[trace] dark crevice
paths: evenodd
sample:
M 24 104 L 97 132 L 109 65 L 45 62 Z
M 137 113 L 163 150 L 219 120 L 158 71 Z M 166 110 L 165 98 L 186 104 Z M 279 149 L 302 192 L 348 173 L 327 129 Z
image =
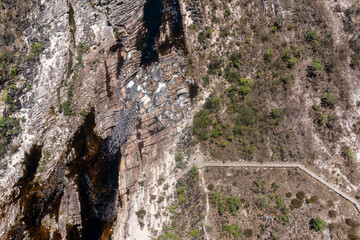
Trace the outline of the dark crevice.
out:
M 15 185 L 19 187 L 21 192 L 28 184 L 32 182 L 36 173 L 37 168 L 42 155 L 42 146 L 36 145 L 32 145 L 32 146 L 29 153 L 26 152 L 24 158 L 24 164 L 23 168 L 24 168 L 23 176 L 19 179 L 17 184 Z
M 73 61 L 73 54 L 71 50 L 69 48 L 69 58 L 68 62 L 67 73 L 66 78 L 69 79 L 71 75 L 72 71 Z
M 188 84 L 189 92 L 189 97 L 191 101 L 191 103 L 193 103 L 193 99 L 197 96 L 198 92 L 198 88 L 199 88 L 196 83 L 190 84 L 192 83 Z
M 120 148 L 115 150 L 114 152 L 109 150 L 108 145 L 109 138 L 103 139 L 99 138 L 94 132 L 95 122 L 95 114 L 92 112 L 86 117 L 84 125 L 75 135 L 71 144 L 76 152 L 77 158 L 69 164 L 70 173 L 67 177 L 75 177 L 78 187 L 81 207 L 82 229 L 82 235 L 81 239 L 92 240 L 96 240 L 109 234 L 112 224 L 116 217 L 116 210 L 118 199 L 118 187 L 119 167 L 121 155 Z
M 142 151 L 144 147 L 144 143 L 141 139 L 141 135 L 140 131 L 142 126 L 142 122 L 140 117 L 136 126 L 137 135 L 136 133 L 137 138 L 138 146 L 140 156 L 140 160 L 144 159 L 143 158 L 143 156 Z
M 46 185 L 40 185 L 33 181 L 38 167 L 39 161 L 41 158 L 42 146 L 33 145 L 29 153 L 25 153 L 24 164 L 24 174 L 22 178 L 21 177 L 16 185 L 20 190 L 18 195 L 13 197 L 12 203 L 20 200 L 20 206 L 21 216 L 10 231 L 7 238 L 16 240 L 25 239 L 25 230 L 27 230 L 30 238 L 41 240 L 49 239 L 50 235 L 50 231 L 41 224 L 42 219 L 48 214 L 50 214 L 58 219 L 58 213 L 64 187 L 62 183 L 62 168 L 60 167 L 53 173 L 50 176 Z
M 68 21 L 69 19 L 70 32 L 72 37 L 71 41 L 72 41 L 74 48 L 75 46 L 75 37 L 76 27 L 74 15 L 75 13 L 71 3 L 69 1 L 68 5 L 69 9 L 68 16 L 69 14 L 69 17 Z
M 107 96 L 109 97 L 113 96 L 112 95 L 110 84 L 110 79 L 111 81 L 108 69 L 107 63 L 105 60 L 104 64 L 105 66 L 106 82 L 106 88 Z
M 180 8 L 179 0 L 147 0 L 144 6 L 144 15 L 143 19 L 144 23 L 145 31 L 138 34 L 136 44 L 138 51 L 142 50 L 141 65 L 147 66 L 159 60 L 159 54 L 164 55 L 168 53 L 173 47 L 182 50 L 184 54 L 187 54 L 181 13 Z M 165 36 L 166 34 L 165 41 L 159 45 L 160 29 Z M 166 27 L 167 23 L 170 26 L 169 33 L 166 32 Z
M 114 45 L 110 47 L 110 51 L 114 53 L 115 52 L 117 52 L 117 61 L 116 74 L 116 78 L 118 79 L 120 75 L 121 71 L 122 68 L 125 60 L 123 56 L 122 55 L 122 50 L 123 46 L 122 43 L 119 42 Z
M 66 240 L 70 240 L 81 239 L 81 233 L 79 229 L 80 226 L 78 225 L 74 225 L 66 224 Z
M 141 61 L 141 65 L 147 66 L 154 62 L 157 62 L 159 58 L 158 52 L 155 48 L 155 40 L 159 38 L 160 28 L 162 24 L 162 14 L 164 6 L 162 0 L 147 0 L 144 6 L 144 15 L 143 19 L 144 23 L 145 31 L 140 33 L 137 38 L 137 49 L 142 51 Z
M 95 240 L 107 238 L 112 234 L 111 227 L 116 218 L 116 209 L 118 205 L 118 189 L 119 167 L 121 155 L 120 148 L 110 148 L 109 138 L 104 139 L 98 138 L 94 131 L 95 123 L 94 109 L 85 119 L 84 123 L 74 135 L 71 141 L 69 141 L 66 154 L 70 154 L 74 149 L 77 157 L 66 166 L 60 164 L 51 174 L 46 184 L 42 185 L 33 181 L 39 161 L 41 157 L 41 146 L 33 146 L 29 154 L 26 155 L 24 175 L 19 181 L 17 185 L 20 189 L 20 195 L 15 193 L 13 203 L 20 200 L 21 214 L 17 221 L 8 234 L 7 239 L 22 240 L 28 235 L 31 239 L 44 240 L 50 238 L 50 231 L 41 223 L 44 217 L 49 214 L 58 219 L 59 208 L 64 192 L 64 176 L 67 167 L 69 169 L 68 178 L 74 178 L 78 186 L 81 209 L 82 226 L 74 225 L 75 226 L 67 225 L 66 230 L 68 234 L 67 239 L 77 239 Z
M 183 51 L 184 54 L 187 54 L 187 51 L 185 41 L 181 11 L 180 10 L 180 5 L 178 0 L 164 0 L 164 5 L 163 22 L 168 23 L 170 27 L 169 30 L 170 30 L 169 35 L 170 37 L 166 36 L 166 40 L 159 46 L 159 52 L 163 55 L 167 54 L 173 47 Z M 162 30 L 164 35 L 166 33 L 165 23 Z

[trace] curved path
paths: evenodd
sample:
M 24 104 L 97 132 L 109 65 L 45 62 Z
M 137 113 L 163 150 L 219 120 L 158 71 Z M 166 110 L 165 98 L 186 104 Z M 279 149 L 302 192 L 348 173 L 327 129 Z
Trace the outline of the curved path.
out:
M 301 170 L 309 175 L 324 185 L 332 190 L 339 195 L 353 204 L 354 204 L 360 214 L 360 203 L 354 198 L 344 192 L 332 184 L 328 182 L 315 173 L 310 170 L 303 165 L 299 163 L 294 163 L 272 162 L 266 162 L 262 163 L 254 162 L 229 162 L 213 161 L 205 162 L 203 156 L 198 154 L 191 157 L 191 164 L 186 168 L 182 171 L 176 175 L 176 180 L 178 180 L 186 174 L 190 170 L 193 165 L 195 165 L 199 168 L 208 167 L 245 167 L 268 168 L 297 168 Z

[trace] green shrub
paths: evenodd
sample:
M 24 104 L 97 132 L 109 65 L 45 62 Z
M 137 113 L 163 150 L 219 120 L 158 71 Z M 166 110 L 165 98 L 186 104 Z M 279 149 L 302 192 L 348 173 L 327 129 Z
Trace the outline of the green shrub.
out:
M 219 215 L 223 215 L 225 213 L 226 209 L 224 205 L 222 204 L 221 203 L 218 207 L 218 211 Z
M 271 31 L 272 33 L 276 33 L 276 32 L 278 29 L 278 27 L 274 25 L 272 26 L 271 27 Z
M 244 232 L 244 236 L 247 238 L 252 238 L 253 234 L 253 230 L 251 229 L 245 229 Z
M 277 195 L 276 198 L 276 204 L 278 208 L 281 208 L 285 206 L 285 204 L 284 200 L 281 196 Z
M 222 199 L 220 191 L 215 191 L 217 192 L 212 193 L 211 198 L 211 203 L 215 205 L 215 206 L 219 206 L 221 202 Z
M 205 102 L 204 107 L 206 109 L 210 110 L 214 112 L 217 112 L 220 108 L 220 97 L 212 97 L 214 98 L 210 98 Z
M 242 236 L 242 230 L 240 226 L 238 225 L 224 225 L 221 235 L 230 238 L 238 238 Z
M 175 161 L 179 162 L 177 161 L 183 161 L 184 157 L 182 153 L 177 153 L 175 156 Z
M 176 168 L 183 169 L 187 168 L 186 167 L 186 162 L 182 161 L 178 161 L 177 163 L 176 161 Z
M 199 31 L 198 38 L 199 43 L 204 43 L 206 39 L 206 37 L 204 31 L 201 31 L 200 33 Z
M 299 58 L 301 55 L 305 50 L 306 49 L 302 46 L 300 46 L 297 48 L 296 49 L 294 53 L 295 57 Z
M 285 75 L 281 76 L 281 81 L 285 84 L 289 84 L 293 78 L 293 76 L 291 75 Z
M 303 201 L 296 198 L 292 200 L 290 205 L 290 209 L 292 210 L 296 208 L 300 208 L 302 206 L 303 202 Z
M 309 71 L 313 72 L 316 71 L 322 71 L 323 69 L 323 67 L 321 63 L 321 60 L 314 58 L 316 59 L 312 59 L 312 61 L 309 67 Z
M 198 171 L 198 167 L 195 165 L 193 165 L 190 170 L 190 176 L 194 179 L 198 177 L 199 172 Z
M 269 40 L 270 35 L 267 33 L 263 35 L 262 38 L 263 43 L 264 42 L 268 40 Z
M 185 200 L 185 198 L 182 194 L 178 196 L 178 204 L 181 205 Z
M 245 97 L 249 92 L 250 94 L 251 89 L 248 85 L 245 85 L 241 86 L 239 90 L 239 94 L 243 97 Z
M 16 76 L 18 73 L 18 68 L 16 67 L 14 67 L 10 69 L 10 72 L 12 76 Z
M 31 46 L 30 54 L 27 56 L 27 60 L 35 61 L 39 56 L 42 51 L 43 51 L 44 47 L 41 43 L 37 43 L 33 42 Z
M 287 48 L 285 51 L 285 56 L 284 57 L 285 59 L 289 59 L 291 57 L 292 53 L 293 53 L 291 48 Z
M 206 39 L 207 38 L 211 38 L 212 31 L 210 30 L 212 29 L 207 29 L 205 32 Z
M 278 190 L 280 187 L 280 185 L 278 183 L 274 182 L 273 182 L 271 186 L 271 188 L 272 188 L 274 192 Z
M 326 124 L 328 121 L 328 119 L 326 115 L 325 114 L 321 114 L 321 118 L 320 121 L 321 125 L 326 125 Z
M 338 101 L 336 97 L 330 93 L 327 93 L 324 99 L 323 100 L 324 104 L 328 106 L 332 107 L 338 103 Z
M 350 159 L 355 157 L 357 155 L 351 150 L 353 149 L 349 146 L 347 146 L 343 151 L 343 155 L 345 158 L 349 158 Z
M 359 225 L 359 224 L 356 220 L 348 218 L 346 220 L 345 218 L 345 223 L 349 226 L 353 228 L 357 228 Z
M 207 38 L 211 38 L 212 31 L 210 30 L 212 29 L 209 29 L 199 32 L 198 36 L 198 40 L 200 43 L 204 43 L 206 39 Z M 195 26 L 196 28 L 196 25 Z
M 310 221 L 310 228 L 315 230 L 316 231 L 325 230 L 327 227 L 325 220 L 324 222 L 320 217 L 316 217 L 318 218 L 312 219 Z
M 244 130 L 242 126 L 238 125 L 236 125 L 233 131 L 234 133 L 234 134 L 238 135 L 242 135 L 244 132 Z
M 318 201 L 318 197 L 316 196 L 312 196 L 312 197 L 306 200 L 307 205 L 308 204 L 317 203 Z
M 273 108 L 271 111 L 271 117 L 275 119 L 280 117 L 281 113 L 280 108 Z
M 185 191 L 183 187 L 179 187 L 177 190 L 177 193 L 180 194 L 181 194 Z
M 195 229 L 197 228 L 194 229 L 190 231 L 190 235 L 197 238 L 200 236 L 200 232 L 199 229 Z
M 87 116 L 88 113 L 85 111 L 87 110 L 81 109 L 82 110 L 78 113 L 82 116 Z
M 193 121 L 193 134 L 197 136 L 199 140 L 206 140 L 210 137 L 209 136 L 207 128 L 208 126 L 211 122 L 211 118 L 205 110 L 202 110 L 195 114 Z
M 207 130 L 205 129 L 199 129 L 197 132 L 198 139 L 202 141 L 204 141 L 208 139 L 209 139 L 209 134 Z
M 313 29 L 312 29 L 308 31 L 306 35 L 306 40 L 310 42 L 311 41 L 313 41 L 317 39 L 317 31 Z
M 239 110 L 239 114 L 237 120 L 239 121 L 237 122 L 242 122 L 242 123 L 247 125 L 251 125 L 255 122 L 255 118 L 253 110 L 247 105 L 242 105 Z
M 85 53 L 90 49 L 83 43 L 81 41 L 77 47 L 77 50 L 78 54 L 82 55 L 83 54 Z
M 303 191 L 299 191 L 296 195 L 296 197 L 300 200 L 304 200 L 304 199 L 306 195 Z
M 357 232 L 351 231 L 350 231 L 348 235 L 349 240 L 360 240 L 360 236 L 355 233 Z
M 9 146 L 9 145 L 11 141 L 12 137 L 16 136 L 21 130 L 20 126 L 19 121 L 17 118 L 5 117 L 0 117 L 0 156 L 2 156 L 5 152 L 5 150 L 10 148 L 11 151 L 11 146 Z
M 140 209 L 140 210 L 136 212 L 136 214 L 139 219 L 143 220 L 146 214 L 146 210 L 142 209 Z
M 297 63 L 297 61 L 296 57 L 291 57 L 293 58 L 290 58 L 287 62 L 288 67 L 291 68 Z
M 231 215 L 237 216 L 237 211 L 241 208 L 242 204 L 241 203 L 241 199 L 239 197 L 233 196 L 231 196 L 227 198 L 227 202 L 229 209 L 229 211 L 233 214 Z
M 287 192 L 286 195 L 286 197 L 290 198 L 292 195 L 292 193 L 291 192 Z
M 34 52 L 37 53 L 41 53 L 43 51 L 44 47 L 41 43 L 33 43 L 32 46 Z
M 212 183 L 208 185 L 208 190 L 210 190 L 210 191 L 214 190 L 214 185 Z
M 224 133 L 220 130 L 220 126 L 218 125 L 217 124 L 211 132 L 211 136 L 212 138 L 216 138 L 222 135 Z
M 266 64 L 270 63 L 272 60 L 273 54 L 273 50 L 271 49 L 267 49 L 264 55 L 264 60 Z
M 252 82 L 251 81 L 249 78 L 240 78 L 239 80 L 239 84 L 242 85 L 248 85 Z
M 220 69 L 222 65 L 223 61 L 223 59 L 222 58 L 218 58 L 218 57 L 213 56 L 210 58 L 210 62 L 208 66 L 208 70 L 209 74 L 215 74 L 216 72 L 216 70 Z
M 226 9 L 224 12 L 224 18 L 226 18 L 231 15 L 231 13 L 229 9 Z
M 225 76 L 224 76 L 227 81 L 231 83 L 234 82 L 238 81 L 240 79 L 240 75 L 235 71 L 233 71 L 228 68 L 226 68 L 225 71 Z
M 226 141 L 225 141 L 221 143 L 221 147 L 223 148 L 227 147 L 229 143 Z
M 229 29 L 225 27 L 226 28 L 220 28 L 220 37 L 223 38 L 224 38 L 230 35 L 230 30 Z
M 73 114 L 73 110 L 71 104 L 72 103 L 68 100 L 65 101 L 61 104 L 59 105 L 58 109 L 59 113 L 63 113 L 62 112 L 66 115 L 69 116 Z
M 268 208 L 269 206 L 269 200 L 267 196 L 262 196 L 258 198 L 256 203 L 259 208 L 263 210 Z
M 231 53 L 230 58 L 231 62 L 232 62 L 234 67 L 237 68 L 239 68 L 242 63 L 241 61 L 242 55 L 240 51 L 235 52 Z
M 271 231 L 271 236 L 273 240 L 278 240 L 277 235 L 277 231 L 276 233 L 275 229 Z

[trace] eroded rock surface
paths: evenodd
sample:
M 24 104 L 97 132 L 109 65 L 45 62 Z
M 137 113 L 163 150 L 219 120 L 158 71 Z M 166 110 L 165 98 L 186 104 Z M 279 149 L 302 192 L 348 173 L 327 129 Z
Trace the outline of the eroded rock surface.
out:
M 11 141 L 17 147 L 12 154 L 8 148 L 2 161 L 0 192 L 1 205 L 0 234 L 5 239 L 107 239 L 112 235 L 114 239 L 122 239 L 130 235 L 129 217 L 134 211 L 132 202 L 139 188 L 139 179 L 146 175 L 147 182 L 154 181 L 159 173 L 156 166 L 160 165 L 165 153 L 174 142 L 183 125 L 187 121 L 190 104 L 188 85 L 185 81 L 184 56 L 186 52 L 179 2 L 164 3 L 167 9 L 160 13 L 157 29 L 150 28 L 151 20 L 147 17 L 161 1 L 147 3 L 148 9 L 144 11 L 144 1 L 65 1 L 40 1 L 36 4 L 15 3 L 3 1 L 2 16 L 14 14 L 13 18 L 3 20 L 0 27 L 5 30 L 1 42 L 1 47 L 15 53 L 19 73 L 5 79 L 4 92 L 13 82 L 20 91 L 19 110 L 12 114 L 22 120 L 21 131 Z M 3 105 L 1 109 L 5 115 L 8 107 Z M 16 18 L 21 24 L 16 26 Z M 150 45 L 150 53 L 146 48 Z

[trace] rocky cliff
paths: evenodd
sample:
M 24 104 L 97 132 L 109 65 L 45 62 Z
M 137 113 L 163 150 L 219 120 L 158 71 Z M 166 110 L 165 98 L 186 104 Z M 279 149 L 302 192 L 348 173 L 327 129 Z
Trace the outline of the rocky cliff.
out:
M 150 184 L 173 162 L 165 162 L 164 155 L 174 143 L 180 127 L 186 123 L 191 102 L 189 91 L 192 87 L 185 81 L 184 58 L 186 46 L 178 1 L 163 2 L 158 0 L 142 1 L 64 1 L 33 1 L 27 2 L 1 1 L 1 15 L 2 83 L 3 98 L 10 98 L 1 105 L 4 125 L 0 126 L 3 131 L 14 130 L 13 136 L 3 136 L 7 143 L 2 145 L 1 176 L 1 206 L 0 235 L 7 239 L 99 239 L 108 239 L 112 234 L 115 239 L 121 239 L 129 235 L 130 225 L 128 220 L 143 197 L 139 195 L 139 182 Z

